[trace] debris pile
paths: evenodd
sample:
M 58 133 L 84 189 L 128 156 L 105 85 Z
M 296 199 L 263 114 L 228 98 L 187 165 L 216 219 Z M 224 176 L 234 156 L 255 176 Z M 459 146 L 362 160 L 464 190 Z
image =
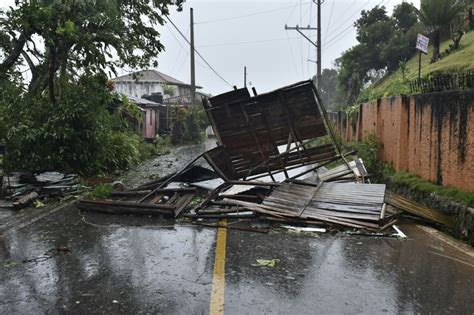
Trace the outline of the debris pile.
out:
M 28 206 L 36 202 L 39 206 L 43 204 L 39 202 L 55 198 L 63 198 L 76 193 L 81 186 L 78 181 L 77 174 L 65 174 L 57 172 L 45 172 L 36 175 L 28 172 L 18 172 L 5 177 L 4 180 L 3 190 L 6 195 L 5 200 L 1 202 L 1 207 L 10 207 L 20 209 Z
M 153 214 L 190 217 L 201 225 L 204 220 L 253 218 L 284 224 L 339 228 L 353 228 L 380 232 L 393 225 L 396 221 L 394 213 L 387 208 L 385 201 L 386 185 L 368 183 L 368 174 L 363 162 L 355 152 L 343 152 L 331 126 L 314 84 L 310 81 L 303 81 L 268 93 L 257 95 L 254 88 L 252 97 L 246 88 L 238 89 L 204 100 L 203 104 L 217 140 L 218 146 L 198 156 L 180 172 L 131 190 L 113 193 L 107 200 L 81 200 L 76 204 L 82 210 L 118 213 Z

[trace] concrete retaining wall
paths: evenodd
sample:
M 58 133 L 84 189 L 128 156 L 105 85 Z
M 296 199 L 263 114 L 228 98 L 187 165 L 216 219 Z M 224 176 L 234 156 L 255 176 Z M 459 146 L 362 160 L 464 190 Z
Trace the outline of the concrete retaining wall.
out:
M 360 141 L 372 133 L 376 134 L 380 146 L 379 153 L 379 158 L 387 163 L 391 164 L 396 171 L 406 171 L 441 185 L 455 187 L 465 191 L 474 192 L 474 90 L 428 93 L 408 97 L 402 96 L 381 99 L 360 105 L 360 109 L 355 117 L 348 117 L 342 112 L 330 114 L 330 118 L 343 140 L 350 141 Z

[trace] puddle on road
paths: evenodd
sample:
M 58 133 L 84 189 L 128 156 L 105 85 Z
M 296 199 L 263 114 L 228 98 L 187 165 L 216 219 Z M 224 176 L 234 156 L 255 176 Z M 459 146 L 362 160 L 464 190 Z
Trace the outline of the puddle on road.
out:
M 86 216 L 87 220 L 83 221 L 77 208 L 71 207 L 62 212 L 54 214 L 25 229 L 12 232 L 0 239 L 0 313 L 42 313 L 67 311 L 92 313 L 114 313 L 118 311 L 137 312 L 155 312 L 174 313 L 182 311 L 205 313 L 208 308 L 211 288 L 214 253 L 215 230 L 191 228 L 177 225 L 168 229 L 170 222 L 160 222 L 156 218 L 94 214 Z M 51 248 L 66 247 L 70 251 L 39 262 L 23 263 L 21 261 L 45 255 Z

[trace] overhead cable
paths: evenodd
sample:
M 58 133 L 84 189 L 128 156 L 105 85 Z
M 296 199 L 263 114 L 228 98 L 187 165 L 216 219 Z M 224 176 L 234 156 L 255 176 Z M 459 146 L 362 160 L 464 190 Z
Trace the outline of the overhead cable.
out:
M 234 86 L 231 84 L 220 75 L 209 63 L 196 49 L 194 46 L 194 50 L 195 52 L 214 73 L 224 82 L 229 86 L 232 87 Z M 172 21 L 167 15 L 166 18 L 173 26 L 188 44 L 191 45 L 190 41 L 186 38 L 186 37 L 181 31 Z
M 287 6 L 274 9 L 271 10 L 261 11 L 249 14 L 231 17 L 215 19 L 214 20 L 210 20 L 194 23 L 197 25 L 213 23 L 218 22 L 222 22 L 226 21 L 239 19 L 266 14 L 279 11 L 285 10 L 291 8 L 293 8 L 293 5 L 289 6 Z M 309 2 L 304 3 L 307 4 L 311 2 Z

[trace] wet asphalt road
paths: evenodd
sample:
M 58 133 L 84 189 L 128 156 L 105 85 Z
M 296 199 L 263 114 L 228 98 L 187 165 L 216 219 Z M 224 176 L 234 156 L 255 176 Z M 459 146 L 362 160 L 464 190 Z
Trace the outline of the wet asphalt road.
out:
M 123 216 L 81 212 L 72 205 L 58 208 L 29 209 L 18 212 L 0 208 L 0 314 L 157 314 L 207 314 L 211 309 L 211 295 L 215 270 L 216 246 L 217 230 L 192 226 L 188 223 L 141 216 Z M 224 241 L 225 258 L 223 290 L 219 291 L 224 302 L 223 309 L 225 314 L 356 314 L 474 314 L 474 255 L 472 249 L 461 250 L 413 224 L 407 223 L 401 226 L 409 238 L 405 240 L 323 234 L 317 236 L 299 235 L 281 231 L 264 234 L 233 230 L 229 230 Z M 202 145 L 175 148 L 170 153 L 146 162 L 126 174 L 123 179 L 127 186 L 132 187 L 180 169 L 201 152 L 213 146 L 212 140 Z M 275 268 L 254 266 L 257 259 L 280 259 Z
M 157 218 L 81 213 L 73 206 L 67 206 L 55 212 L 38 217 L 34 213 L 17 228 L 7 229 L 0 234 L 0 314 L 56 314 L 60 313 L 139 314 L 209 314 L 217 230 L 190 226 L 186 222 L 178 223 Z M 228 230 L 226 242 L 224 314 L 356 314 L 474 314 L 474 257 L 470 251 L 462 251 L 409 222 L 401 226 L 409 239 L 380 238 L 322 234 L 318 236 L 299 235 L 281 231 L 264 234 L 233 230 Z M 281 260 L 275 268 L 252 266 L 261 258 Z M 51 258 L 45 257 L 45 253 L 52 253 Z M 54 252 L 55 247 L 63 250 Z

